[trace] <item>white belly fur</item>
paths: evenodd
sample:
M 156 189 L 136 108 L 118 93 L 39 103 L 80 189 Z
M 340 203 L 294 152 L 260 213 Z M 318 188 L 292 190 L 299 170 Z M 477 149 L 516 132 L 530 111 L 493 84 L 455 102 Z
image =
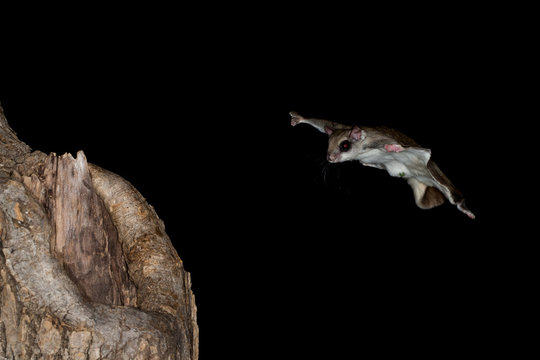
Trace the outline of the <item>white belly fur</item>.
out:
M 390 161 L 384 164 L 387 171 L 391 176 L 396 177 L 400 177 L 407 178 L 411 176 L 411 173 L 408 167 L 401 163 L 397 161 Z
M 427 168 L 427 163 L 432 155 L 428 149 L 410 148 L 400 152 L 389 152 L 379 149 L 370 150 L 357 156 L 357 159 L 366 165 L 384 169 L 392 176 L 406 179 L 409 178 L 414 178 L 419 182 L 425 185 L 437 188 L 454 204 L 452 196 L 447 188 L 443 186 L 435 180 Z
M 415 177 L 424 183 L 429 186 L 435 186 L 436 183 L 427 169 L 427 162 L 430 156 L 429 152 L 424 150 L 409 149 L 398 153 L 394 152 L 389 152 L 379 149 L 373 149 L 358 156 L 358 159 L 363 163 L 386 169 L 390 176 L 404 178 Z

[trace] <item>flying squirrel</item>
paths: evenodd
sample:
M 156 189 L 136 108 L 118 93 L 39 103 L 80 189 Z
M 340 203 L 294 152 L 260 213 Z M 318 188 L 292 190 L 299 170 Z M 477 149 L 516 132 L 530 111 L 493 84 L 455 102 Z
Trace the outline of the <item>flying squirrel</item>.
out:
M 327 159 L 330 163 L 337 163 L 346 161 L 357 160 L 363 165 L 386 170 L 391 176 L 406 179 L 412 189 L 417 206 L 423 209 L 430 209 L 444 203 L 445 198 L 473 220 L 476 216 L 466 207 L 463 195 L 431 159 L 431 150 L 422 147 L 409 137 L 394 129 L 386 127 L 369 127 L 349 126 L 322 119 L 305 118 L 295 112 L 290 112 L 292 127 L 302 123 L 311 125 L 320 131 L 329 135 Z

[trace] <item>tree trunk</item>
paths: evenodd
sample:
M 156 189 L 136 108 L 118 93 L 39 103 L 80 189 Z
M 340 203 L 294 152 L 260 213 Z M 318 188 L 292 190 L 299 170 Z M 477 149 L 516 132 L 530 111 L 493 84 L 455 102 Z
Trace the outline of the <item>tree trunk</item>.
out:
M 189 275 L 165 232 L 164 225 L 153 209 L 133 186 L 119 176 L 88 163 L 82 151 L 74 158 L 68 154 L 61 156 L 34 151 L 19 140 L 8 124 L 0 106 L 0 249 L 0 359 L 198 359 L 198 329 L 196 321 L 196 308 Z

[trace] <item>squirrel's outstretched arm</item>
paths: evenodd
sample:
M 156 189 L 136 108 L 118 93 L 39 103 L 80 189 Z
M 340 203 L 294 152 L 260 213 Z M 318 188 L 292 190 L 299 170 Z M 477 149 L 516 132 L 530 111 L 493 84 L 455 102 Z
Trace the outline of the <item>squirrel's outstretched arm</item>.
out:
M 310 125 L 314 127 L 321 132 L 327 133 L 326 127 L 332 130 L 349 128 L 351 127 L 341 124 L 337 123 L 327 120 L 311 118 L 305 118 L 297 113 L 298 112 L 290 111 L 291 121 L 291 126 L 295 126 L 300 123 L 305 123 Z

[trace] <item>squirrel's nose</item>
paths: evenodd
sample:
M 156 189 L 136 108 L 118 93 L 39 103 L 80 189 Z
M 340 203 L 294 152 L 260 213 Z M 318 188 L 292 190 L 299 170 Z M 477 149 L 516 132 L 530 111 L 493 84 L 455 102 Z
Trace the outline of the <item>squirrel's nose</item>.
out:
M 338 156 L 338 154 L 328 154 L 327 156 L 327 160 L 330 162 L 335 162 L 337 160 Z

